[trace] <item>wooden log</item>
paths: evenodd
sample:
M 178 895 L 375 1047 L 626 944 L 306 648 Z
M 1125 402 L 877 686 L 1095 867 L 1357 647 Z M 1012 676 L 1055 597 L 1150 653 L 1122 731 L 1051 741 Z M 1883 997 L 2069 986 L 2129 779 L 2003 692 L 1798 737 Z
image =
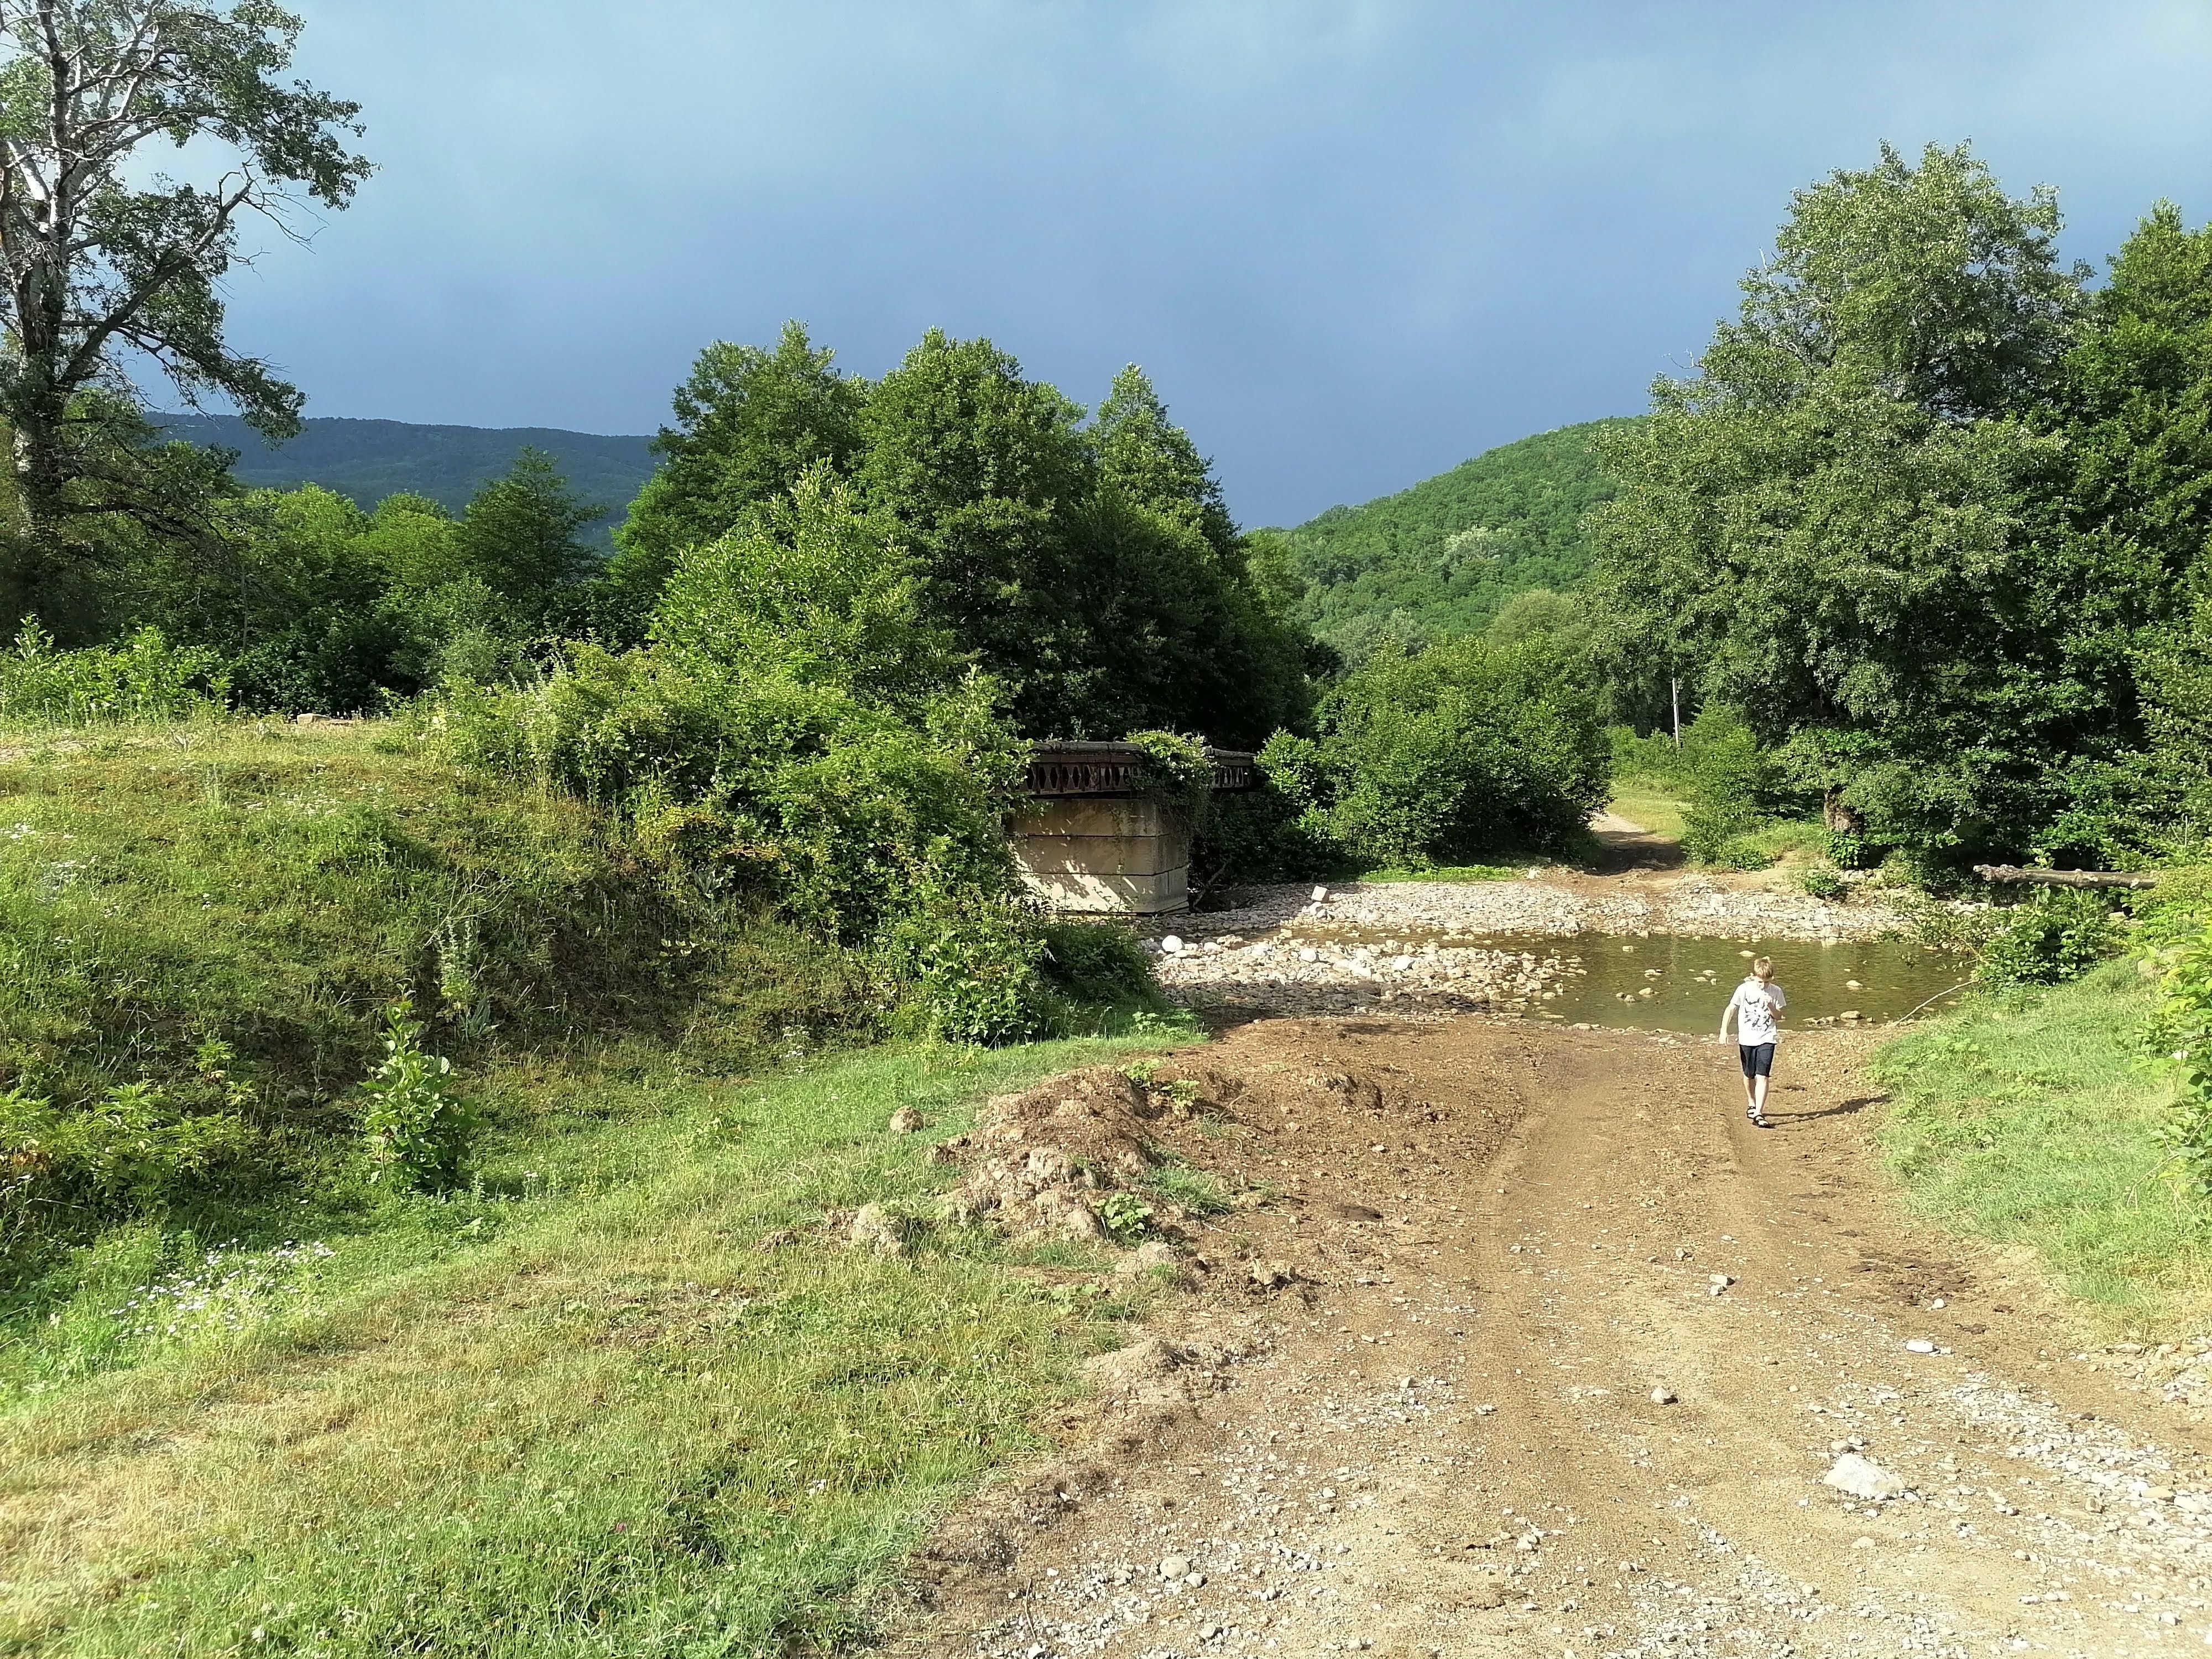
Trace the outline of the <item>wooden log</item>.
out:
M 1992 883 L 2100 889 L 2146 889 L 2155 885 L 2159 878 L 2155 872 L 2127 872 L 2087 871 L 2066 871 L 1996 865 L 1977 865 L 1974 872 Z

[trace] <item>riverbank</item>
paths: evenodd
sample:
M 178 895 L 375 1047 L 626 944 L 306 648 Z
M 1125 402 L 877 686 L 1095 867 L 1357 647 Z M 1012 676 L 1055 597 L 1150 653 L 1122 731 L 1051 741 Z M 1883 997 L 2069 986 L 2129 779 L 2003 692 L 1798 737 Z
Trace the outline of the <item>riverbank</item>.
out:
M 1870 1072 L 1890 1097 L 1880 1138 L 1890 1167 L 1921 1213 L 1952 1230 L 2028 1252 L 2108 1339 L 2152 1345 L 2212 1331 L 2212 1210 L 2180 1182 L 2160 1133 L 2172 1099 L 2171 1085 L 2145 1066 L 2141 1038 L 2156 994 L 2136 960 L 2121 960 L 2072 985 L 1978 998 L 1948 1017 L 1905 1034 L 1882 1049 Z M 2192 1394 L 2212 1389 L 2202 1374 L 2186 1385 Z

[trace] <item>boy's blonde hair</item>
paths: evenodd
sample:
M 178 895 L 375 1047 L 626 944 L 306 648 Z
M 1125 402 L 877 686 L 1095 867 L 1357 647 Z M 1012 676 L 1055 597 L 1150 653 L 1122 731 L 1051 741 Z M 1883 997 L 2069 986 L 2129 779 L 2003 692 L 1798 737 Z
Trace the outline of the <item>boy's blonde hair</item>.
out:
M 1754 959 L 1751 964 L 1751 973 L 1763 981 L 1771 981 L 1773 976 L 1774 969 L 1771 959 L 1763 956 Z

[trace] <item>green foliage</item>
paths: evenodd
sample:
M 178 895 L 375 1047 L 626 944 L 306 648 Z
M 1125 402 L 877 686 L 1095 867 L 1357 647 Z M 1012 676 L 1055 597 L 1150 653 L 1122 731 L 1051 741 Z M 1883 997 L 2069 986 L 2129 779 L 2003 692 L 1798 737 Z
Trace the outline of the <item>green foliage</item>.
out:
M 1058 994 L 1079 1004 L 1113 1006 L 1157 1001 L 1160 991 L 1149 958 L 1129 930 L 1115 923 L 1061 921 L 1044 922 L 1040 930 L 1044 948 L 1039 964 L 1048 984 Z
M 2064 889 L 2045 889 L 2033 900 L 2014 908 L 2001 930 L 1984 944 L 1975 975 L 1988 983 L 2012 985 L 2054 984 L 2077 978 L 2117 952 L 2123 935 L 2107 899 L 2096 892 Z
M 1607 441 L 1622 493 L 1595 514 L 1606 624 L 1599 651 L 1616 672 L 1637 659 L 1692 669 L 1705 698 L 1735 703 L 1793 789 L 1822 795 L 1832 815 L 1934 874 L 1989 859 L 2125 866 L 2153 854 L 2206 791 L 2212 749 L 2188 742 L 2203 677 L 2183 598 L 2208 526 L 2200 479 L 2212 256 L 2162 207 L 2123 251 L 2108 288 L 2092 298 L 2055 252 L 2059 216 L 2049 191 L 2012 199 L 1968 150 L 1930 148 L 1914 163 L 1887 149 L 1870 170 L 1838 173 L 1797 194 L 1771 260 L 1747 276 L 1740 317 L 1719 327 L 1694 376 L 1658 384 L 1651 420 Z
M 174 1089 L 145 1080 L 113 1085 L 95 1099 L 64 1104 L 27 1091 L 20 1084 L 0 1096 L 0 1262 L 54 1229 L 56 1211 L 96 1222 L 161 1212 L 182 1199 L 204 1202 L 210 1194 L 238 1194 L 270 1164 L 265 1138 L 236 1110 L 247 1098 L 219 1076 L 185 1079 Z
M 641 622 L 684 552 L 735 532 L 753 512 L 792 489 L 808 471 L 822 465 L 843 474 L 856 459 L 867 384 L 834 369 L 832 351 L 814 348 L 802 325 L 787 321 L 774 350 L 717 341 L 702 351 L 673 398 L 675 423 L 662 429 L 652 446 L 660 463 L 632 503 L 608 574 L 625 606 Z
M 1134 1193 L 1119 1189 L 1105 1194 L 1097 1206 L 1100 1219 L 1120 1243 L 1127 1244 L 1137 1243 L 1147 1234 L 1155 1212 L 1155 1207 Z
M 1757 870 L 1774 862 L 1750 838 L 1770 818 L 1775 791 L 1774 768 L 1749 726 L 1733 710 L 1716 706 L 1705 710 L 1685 732 L 1675 775 L 1686 785 L 1691 801 L 1684 814 L 1683 846 L 1692 858 L 1732 868 Z
M 579 584 L 596 562 L 580 536 L 602 509 L 576 496 L 549 454 L 526 447 L 506 474 L 487 484 L 469 502 L 456 526 L 453 541 L 460 577 L 476 579 L 500 599 L 525 632 L 558 612 L 562 597 Z
M 423 1049 L 424 1024 L 414 1017 L 411 1001 L 403 997 L 386 1009 L 381 1060 L 362 1086 L 362 1128 L 373 1180 L 402 1190 L 428 1188 L 450 1182 L 458 1168 L 468 1126 L 465 1109 L 451 1091 L 452 1061 Z
M 1208 470 L 1137 370 L 1124 371 L 1094 430 L 1081 427 L 1082 410 L 1052 387 L 1026 380 L 1013 359 L 986 341 L 955 342 L 933 330 L 874 391 L 866 407 L 858 473 L 871 507 L 894 521 L 915 550 L 930 614 L 1003 685 L 1016 727 L 1034 737 L 1103 738 L 1138 727 L 1194 730 L 1226 744 L 1256 743 L 1275 726 L 1303 719 L 1306 706 L 1303 637 L 1286 615 L 1287 594 L 1232 531 Z
M 1847 896 L 1848 889 L 1835 870 L 1820 866 L 1811 866 L 1802 870 L 1798 878 L 1801 889 L 1811 896 L 1830 902 L 1839 902 Z
M 228 693 L 228 681 L 218 655 L 204 648 L 172 647 L 158 629 L 143 628 L 119 648 L 90 647 L 60 652 L 34 618 L 25 622 L 11 650 L 0 656 L 0 717 L 16 726 L 77 726 L 170 720 L 221 712 Z
M 1388 638 L 1402 647 L 1489 626 L 1518 593 L 1532 589 L 1569 590 L 1579 585 L 1591 558 L 1581 522 L 1589 507 L 1611 497 L 1615 487 L 1595 441 L 1622 422 L 1600 422 L 1565 428 L 1495 448 L 1405 491 L 1358 507 L 1335 507 L 1290 532 L 1295 568 L 1308 589 L 1303 614 L 1318 633 L 1351 660 L 1363 660 Z
M 2176 1094 L 2162 1131 L 2192 1195 L 2201 1199 L 2212 1195 L 2212 925 L 2200 924 L 2185 941 L 2167 952 L 2157 1007 L 2145 1026 L 2145 1042 L 2174 1083 Z
M 1563 673 L 1547 641 L 1534 639 L 1504 650 L 1468 637 L 1412 656 L 1373 659 L 1331 692 L 1321 706 L 1318 741 L 1280 736 L 1262 750 L 1262 765 L 1277 789 L 1304 807 L 1308 825 L 1363 864 L 1401 866 L 1466 861 L 1483 852 L 1565 847 L 1607 793 L 1611 752 L 1589 688 Z
M 1260 751 L 1254 787 L 1213 796 L 1193 847 L 1192 870 L 1197 896 L 1240 884 L 1316 879 L 1346 872 L 1352 865 L 1346 851 L 1331 840 L 1314 808 L 1317 790 L 1302 773 L 1310 741 L 1283 732 Z M 1273 773 L 1278 767 L 1299 787 L 1295 795 L 1279 784 Z
M 1194 833 L 1202 833 L 1209 819 L 1215 768 L 1207 746 L 1202 739 L 1161 730 L 1131 732 L 1126 740 L 1141 751 L 1141 787 L 1180 815 Z
M 150 368 L 191 404 L 226 401 L 264 435 L 281 439 L 296 429 L 303 398 L 262 359 L 234 351 L 226 337 L 225 279 L 239 253 L 239 231 L 257 215 L 281 224 L 308 201 L 327 213 L 343 210 L 373 166 L 346 146 L 362 134 L 357 106 L 289 76 L 301 20 L 271 3 L 217 6 L 201 0 L 88 1 L 9 13 L 0 23 L 12 52 L 0 70 L 8 144 L 0 157 L 0 199 L 41 205 L 13 216 L 9 232 L 14 282 L 0 289 L 0 329 L 11 343 L 0 376 L 0 422 L 8 429 L 13 501 L 0 544 L 0 600 L 10 621 L 51 610 L 118 542 L 145 536 L 204 545 L 210 469 L 188 446 L 152 443 L 136 386 Z
M 896 978 L 914 989 L 928 1035 L 949 1042 L 992 1046 L 1040 1036 L 1048 1025 L 1039 968 L 1048 946 L 1032 919 L 1009 906 L 934 896 L 893 919 L 884 933 L 883 956 Z
M 1032 920 L 1011 908 L 1014 875 L 1003 829 L 1027 756 L 995 711 L 993 684 L 969 672 L 925 611 L 909 556 L 879 515 L 861 509 L 851 488 L 823 465 L 806 471 L 787 499 L 753 512 L 740 530 L 681 555 L 650 625 L 653 644 L 622 653 L 579 645 L 533 684 L 450 698 L 441 719 L 444 741 L 465 763 L 538 781 L 611 809 L 626 823 L 635 848 L 675 885 L 762 906 L 823 943 L 863 948 L 908 996 L 928 1030 L 951 1042 L 1000 1042 L 1039 1033 L 1054 1012 L 1041 969 L 1048 943 Z
M 790 493 L 750 513 L 736 532 L 684 550 L 672 573 L 648 628 L 661 653 L 706 668 L 781 674 L 801 682 L 864 689 L 870 700 L 912 707 L 959 676 L 962 664 L 951 635 L 925 614 L 920 574 L 890 522 L 861 510 L 850 488 L 826 467 L 803 473 Z

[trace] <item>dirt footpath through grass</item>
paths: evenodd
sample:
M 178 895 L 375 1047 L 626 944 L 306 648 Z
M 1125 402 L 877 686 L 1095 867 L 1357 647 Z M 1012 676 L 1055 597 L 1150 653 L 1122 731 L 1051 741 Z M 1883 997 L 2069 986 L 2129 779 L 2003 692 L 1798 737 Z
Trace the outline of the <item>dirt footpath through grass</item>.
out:
M 1063 1425 L 1069 1455 L 998 1489 L 945 1524 L 918 1570 L 897 1652 L 1008 1659 L 1273 1654 L 1797 1656 L 2045 1652 L 2109 1658 L 2201 1649 L 2212 1628 L 2212 1481 L 2203 1424 L 2069 1358 L 2063 1324 L 2026 1271 L 1905 1220 L 1868 1148 L 1867 1035 L 1808 1033 L 1784 1045 L 1772 1131 L 1746 1123 L 1729 1050 L 1469 1018 L 1444 1025 L 1365 1020 L 1252 1023 L 1191 1060 L 1219 1121 L 1176 1138 L 1176 1150 L 1277 1201 L 1220 1219 L 1196 1242 L 1210 1271 L 1151 1340 L 1096 1364 L 1097 1397 Z M 1861 1457 L 1857 1495 L 1823 1482 L 1845 1453 Z

